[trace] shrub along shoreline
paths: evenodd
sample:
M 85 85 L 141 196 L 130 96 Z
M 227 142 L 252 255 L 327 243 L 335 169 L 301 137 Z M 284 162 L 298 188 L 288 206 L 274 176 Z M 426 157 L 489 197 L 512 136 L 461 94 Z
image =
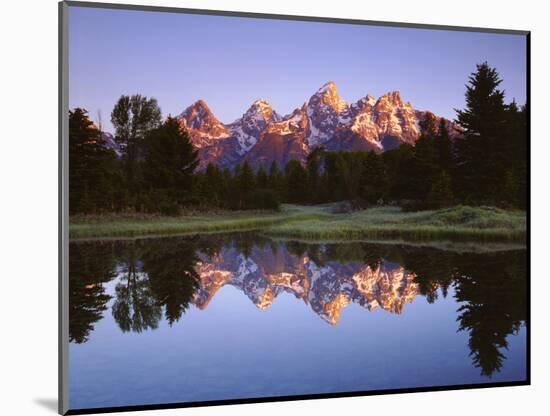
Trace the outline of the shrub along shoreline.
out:
M 524 242 L 526 238 L 526 215 L 524 211 L 484 207 L 459 206 L 437 210 L 406 212 L 397 207 L 375 207 L 347 213 L 335 213 L 334 205 L 301 206 L 288 204 L 282 206 L 281 211 L 224 211 L 176 216 L 138 215 L 72 216 L 70 220 L 69 233 L 70 240 L 87 239 L 126 238 L 240 231 L 257 231 L 272 237 L 318 241 L 385 240 L 397 239 L 411 241 L 448 240 L 453 241 L 473 241 Z

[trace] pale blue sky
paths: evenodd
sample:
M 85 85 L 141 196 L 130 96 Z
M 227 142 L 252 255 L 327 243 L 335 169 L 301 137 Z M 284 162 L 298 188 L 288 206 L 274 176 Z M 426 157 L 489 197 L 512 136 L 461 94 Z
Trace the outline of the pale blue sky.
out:
M 351 103 L 368 94 L 377 97 L 389 91 L 399 90 L 403 99 L 418 109 L 429 110 L 449 118 L 455 118 L 454 108 L 463 108 L 465 85 L 476 64 L 486 61 L 498 70 L 502 78 L 507 102 L 514 98 L 524 104 L 526 95 L 526 43 L 523 35 L 511 35 L 325 23 L 192 15 L 170 13 L 70 7 L 69 28 L 69 107 L 86 107 L 94 120 L 101 109 L 105 130 L 111 130 L 110 113 L 119 95 L 136 93 L 157 98 L 164 116 L 178 114 L 197 99 L 204 99 L 221 122 L 228 123 L 241 116 L 256 98 L 267 99 L 276 111 L 283 115 L 302 105 L 321 85 L 330 80 L 335 82 L 342 98 Z

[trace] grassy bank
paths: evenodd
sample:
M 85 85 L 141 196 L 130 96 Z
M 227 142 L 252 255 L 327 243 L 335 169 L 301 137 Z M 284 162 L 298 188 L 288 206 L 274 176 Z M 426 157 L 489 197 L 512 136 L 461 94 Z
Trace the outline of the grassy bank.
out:
M 459 206 L 445 209 L 415 212 L 403 212 L 400 208 L 394 207 L 373 208 L 359 211 L 348 214 L 330 214 L 323 218 L 312 218 L 301 221 L 295 221 L 291 220 L 273 225 L 268 230 L 270 234 L 284 237 L 319 240 L 385 239 L 399 238 L 409 240 L 430 240 L 428 239 L 515 241 L 520 241 L 525 238 L 526 228 L 525 213 L 518 211 L 509 211 L 488 207 L 473 207 Z
M 449 240 L 524 241 L 526 232 L 526 222 L 525 213 L 520 211 L 511 211 L 488 207 L 472 207 L 460 206 L 440 210 L 413 212 L 403 212 L 399 207 L 379 207 L 341 214 L 332 213 L 333 205 L 308 206 L 284 205 L 280 212 L 258 211 L 228 212 L 201 214 L 189 214 L 176 217 L 149 215 L 115 215 L 70 217 L 70 239 L 109 238 L 225 232 L 251 230 L 258 230 L 266 234 L 279 237 L 309 240 L 360 240 L 364 239 Z
M 241 231 L 264 230 L 288 220 L 294 220 L 298 221 L 315 219 L 319 214 L 303 212 L 291 209 L 278 212 L 272 211 L 249 211 L 223 212 L 203 214 L 189 214 L 175 217 L 171 216 L 127 214 L 127 215 L 114 214 L 110 215 L 70 217 L 69 235 L 71 239 L 132 237 L 156 235 L 169 235 Z

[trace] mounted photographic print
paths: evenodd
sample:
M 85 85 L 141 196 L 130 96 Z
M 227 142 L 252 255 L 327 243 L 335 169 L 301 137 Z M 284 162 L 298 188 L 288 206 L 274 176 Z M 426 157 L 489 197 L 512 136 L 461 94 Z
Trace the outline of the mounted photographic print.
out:
M 71 414 L 518 385 L 529 384 L 529 32 L 336 19 L 75 2 L 60 2 L 60 414 Z

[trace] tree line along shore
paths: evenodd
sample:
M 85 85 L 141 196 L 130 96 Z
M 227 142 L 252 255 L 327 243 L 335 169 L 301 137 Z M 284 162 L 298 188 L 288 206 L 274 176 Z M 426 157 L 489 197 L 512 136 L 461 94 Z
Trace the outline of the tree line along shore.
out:
M 246 160 L 230 170 L 208 164 L 205 170 L 198 171 L 198 152 L 176 118 L 168 117 L 162 120 L 157 100 L 137 95 L 120 97 L 111 114 L 119 155 L 103 139 L 101 125 L 94 124 L 85 109 L 77 108 L 69 111 L 69 179 L 70 235 L 75 238 L 224 231 L 261 228 L 275 234 L 299 237 L 330 238 L 338 236 L 342 238 L 405 235 L 415 238 L 470 236 L 476 238 L 522 239 L 525 234 L 525 209 L 527 205 L 527 108 L 513 102 L 505 104 L 499 73 L 484 62 L 470 75 L 465 94 L 467 107 L 457 112 L 455 121 L 462 131 L 462 137 L 450 139 L 445 121 L 428 112 L 420 123 L 420 136 L 414 146 L 405 144 L 383 153 L 352 151 L 327 151 L 321 146 L 312 150 L 303 163 L 292 159 L 282 168 L 274 162 L 267 166 L 261 165 L 254 171 Z

